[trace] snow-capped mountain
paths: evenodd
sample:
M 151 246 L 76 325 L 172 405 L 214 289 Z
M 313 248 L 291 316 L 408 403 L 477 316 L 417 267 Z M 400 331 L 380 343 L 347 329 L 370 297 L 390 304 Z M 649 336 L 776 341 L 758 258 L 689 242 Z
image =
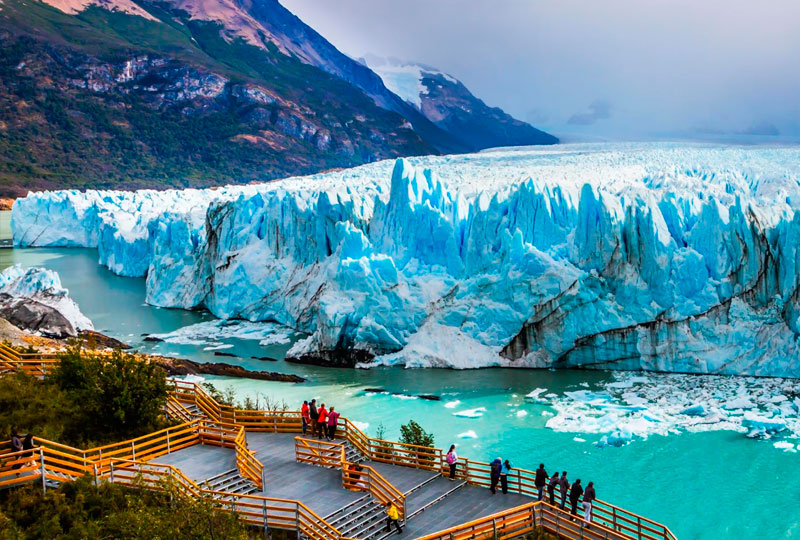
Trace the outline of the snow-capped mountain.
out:
M 13 205 L 12 224 L 15 245 L 98 247 L 100 261 L 117 273 L 147 277 L 147 301 L 160 307 L 206 308 L 219 317 L 278 322 L 310 335 L 289 352 L 294 356 L 352 365 L 357 362 L 467 368 L 495 365 L 527 367 L 572 367 L 800 377 L 800 302 L 800 149 L 788 147 L 740 147 L 650 143 L 646 144 L 578 145 L 384 161 L 350 169 L 256 185 L 213 190 L 116 192 L 70 191 L 31 194 Z
M 465 85 L 454 77 L 435 68 L 427 65 L 368 55 L 361 60 L 378 74 L 389 89 L 418 110 L 429 120 L 452 135 L 462 144 L 474 151 L 492 147 L 554 144 L 558 142 L 557 138 L 512 117 L 499 108 L 489 106 L 470 92 Z

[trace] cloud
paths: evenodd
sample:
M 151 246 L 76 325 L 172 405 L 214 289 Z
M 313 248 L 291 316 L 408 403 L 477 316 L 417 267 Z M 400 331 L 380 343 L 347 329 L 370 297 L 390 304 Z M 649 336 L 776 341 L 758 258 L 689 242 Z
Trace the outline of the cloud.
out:
M 589 105 L 589 111 L 574 114 L 568 119 L 567 123 L 570 125 L 592 125 L 596 123 L 600 120 L 604 120 L 610 118 L 613 110 L 611 104 L 604 100 L 596 100 Z

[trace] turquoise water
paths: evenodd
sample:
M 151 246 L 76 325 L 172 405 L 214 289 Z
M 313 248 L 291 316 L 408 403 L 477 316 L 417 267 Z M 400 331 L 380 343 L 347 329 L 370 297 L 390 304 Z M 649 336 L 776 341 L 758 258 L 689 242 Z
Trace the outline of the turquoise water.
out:
M 200 346 L 142 342 L 141 333 L 165 332 L 212 318 L 206 313 L 154 308 L 144 305 L 144 279 L 121 278 L 98 266 L 96 251 L 83 249 L 0 249 L 0 269 L 12 264 L 42 265 L 57 271 L 84 313 L 94 321 L 97 330 L 130 343 L 140 349 L 205 361 L 240 363 L 248 368 L 297 373 L 310 380 L 301 385 L 237 379 L 210 378 L 219 388 L 233 387 L 239 396 L 266 395 L 296 407 L 302 399 L 316 397 L 334 406 L 348 417 L 369 424 L 365 430 L 372 435 L 382 423 L 391 439 L 398 437 L 400 425 L 413 418 L 434 434 L 439 447 L 457 441 L 461 454 L 485 460 L 501 455 L 520 466 L 533 469 L 542 460 L 550 470 L 567 469 L 571 478 L 595 481 L 599 497 L 668 525 L 681 540 L 707 540 L 745 538 L 784 539 L 800 535 L 800 454 L 780 451 L 769 441 L 748 439 L 741 433 L 726 431 L 653 435 L 620 448 L 596 448 L 597 434 L 563 433 L 545 428 L 551 407 L 524 402 L 523 396 L 535 388 L 547 388 L 549 392 L 597 388 L 614 377 L 607 372 L 491 369 L 468 371 L 383 368 L 368 370 L 335 369 L 287 364 L 281 358 L 290 345 L 262 347 L 255 341 L 227 339 L 233 347 L 225 350 L 242 358 L 218 358 Z M 453 412 L 485 407 L 481 418 L 454 417 Z M 395 392 L 406 394 L 434 394 L 442 397 L 440 402 L 391 395 Z M 0 238 L 7 232 L 6 215 L 0 214 Z M 249 356 L 271 356 L 281 359 L 276 362 L 253 360 Z M 367 393 L 365 388 L 383 388 L 389 393 Z M 472 430 L 476 438 L 459 438 Z M 447 408 L 447 402 L 460 401 L 456 407 Z

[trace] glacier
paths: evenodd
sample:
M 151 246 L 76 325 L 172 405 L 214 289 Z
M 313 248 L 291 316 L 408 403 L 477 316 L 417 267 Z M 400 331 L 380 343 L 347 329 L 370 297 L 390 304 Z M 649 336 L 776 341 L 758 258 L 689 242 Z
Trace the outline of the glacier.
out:
M 474 154 L 409 158 L 261 184 L 207 190 L 39 192 L 16 201 L 12 211 L 13 238 L 16 246 L 81 246 L 98 248 L 99 262 L 120 275 L 146 277 L 146 301 L 154 306 L 207 309 L 219 318 L 276 322 L 308 335 L 289 350 L 291 356 L 346 365 L 472 368 L 486 366 L 583 368 L 800 377 L 798 292 L 800 264 L 800 148 L 677 143 L 616 143 L 494 150 Z
M 43 267 L 23 268 L 18 264 L 6 268 L 0 274 L 0 314 L 10 322 L 21 328 L 52 337 L 75 337 L 81 331 L 94 329 L 92 322 L 80 310 L 77 304 L 69 295 L 69 291 L 62 286 L 58 273 Z

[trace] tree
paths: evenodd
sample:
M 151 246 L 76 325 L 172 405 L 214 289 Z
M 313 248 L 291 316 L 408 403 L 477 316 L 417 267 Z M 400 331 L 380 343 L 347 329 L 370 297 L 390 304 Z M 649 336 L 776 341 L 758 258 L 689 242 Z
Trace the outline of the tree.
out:
M 72 439 L 122 439 L 150 432 L 163 425 L 163 409 L 168 395 L 165 372 L 159 367 L 139 360 L 132 355 L 117 350 L 109 355 L 87 353 L 78 346 L 73 346 L 60 356 L 60 367 L 53 372 L 53 380 L 69 397 L 75 404 L 81 418 L 73 428 L 81 432 L 72 434 Z
M 400 426 L 401 434 L 401 442 L 419 446 L 433 447 L 434 443 L 434 436 L 431 434 L 426 432 L 419 424 L 412 420 L 407 424 Z

